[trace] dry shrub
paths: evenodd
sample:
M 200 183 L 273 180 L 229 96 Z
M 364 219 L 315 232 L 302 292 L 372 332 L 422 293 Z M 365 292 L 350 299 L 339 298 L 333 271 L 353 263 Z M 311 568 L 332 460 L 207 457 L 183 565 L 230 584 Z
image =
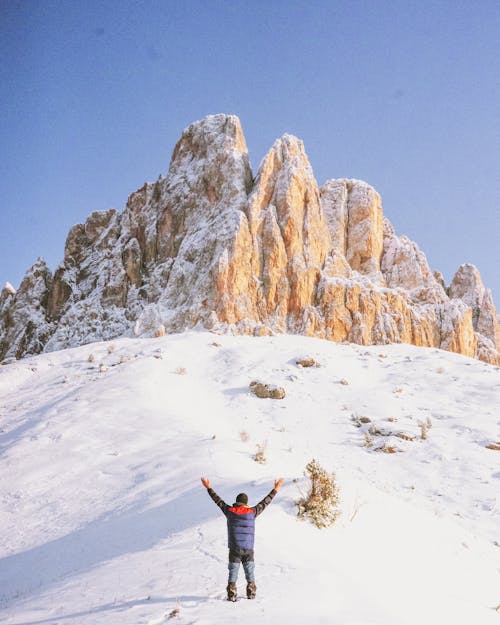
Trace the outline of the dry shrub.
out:
M 170 611 L 170 612 L 167 617 L 168 619 L 172 619 L 178 617 L 180 613 L 180 609 L 181 608 L 177 607 Z
M 364 446 L 368 448 L 372 447 L 373 445 L 373 438 L 369 432 L 365 430 L 364 435 Z
M 242 442 L 248 442 L 248 441 L 250 437 L 247 431 L 240 431 L 239 435 Z
M 88 361 L 89 363 L 93 363 L 95 361 L 95 357 L 93 353 L 90 353 L 88 357 Z
M 116 346 L 112 343 L 107 346 L 107 350 L 108 354 L 110 354 L 114 352 L 116 348 Z
M 334 473 L 328 473 L 314 458 L 306 466 L 304 475 L 310 479 L 310 486 L 307 495 L 295 503 L 298 505 L 298 516 L 301 518 L 307 518 L 315 525 L 319 528 L 327 527 L 333 524 L 337 519 L 340 513 L 339 508 L 339 489 L 336 483 L 336 478 Z
M 184 367 L 178 367 L 175 369 L 175 373 L 179 375 L 184 375 L 187 373 L 187 369 Z
M 397 437 L 403 440 L 409 441 L 411 442 L 415 441 L 416 436 L 407 433 L 405 432 L 398 432 L 394 435 Z
M 267 442 L 267 441 L 262 442 L 264 443 L 258 443 L 256 447 L 257 447 L 257 450 L 253 458 L 255 461 L 261 464 L 265 464 L 267 460 L 266 456 Z
M 421 433 L 421 439 L 425 441 L 428 437 L 428 432 L 431 428 L 432 426 L 432 422 L 431 420 L 428 416 L 425 421 L 418 421 L 418 426 L 420 427 Z

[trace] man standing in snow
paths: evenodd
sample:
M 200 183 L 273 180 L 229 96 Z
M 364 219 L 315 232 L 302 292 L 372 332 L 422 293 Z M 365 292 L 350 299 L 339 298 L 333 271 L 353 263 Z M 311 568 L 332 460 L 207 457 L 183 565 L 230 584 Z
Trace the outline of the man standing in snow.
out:
M 227 590 L 227 596 L 229 601 L 237 601 L 237 589 L 236 584 L 240 562 L 243 566 L 247 583 L 247 599 L 254 599 L 256 594 L 256 587 L 254 573 L 254 535 L 255 519 L 270 503 L 283 483 L 284 477 L 276 480 L 273 488 L 263 500 L 253 507 L 248 507 L 248 496 L 244 493 L 238 494 L 235 502 L 231 507 L 221 499 L 210 486 L 209 479 L 201 478 L 202 483 L 215 503 L 222 511 L 227 519 L 229 558 L 229 574 Z

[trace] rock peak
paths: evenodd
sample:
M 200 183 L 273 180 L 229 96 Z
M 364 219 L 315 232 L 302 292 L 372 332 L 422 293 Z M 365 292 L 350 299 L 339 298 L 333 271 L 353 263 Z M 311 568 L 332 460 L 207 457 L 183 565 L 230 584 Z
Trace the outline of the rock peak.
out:
M 500 328 L 490 292 L 484 288 L 478 270 L 468 263 L 459 268 L 447 293 L 439 273 L 430 271 L 425 255 L 409 237 L 398 236 L 384 215 L 380 196 L 370 184 L 353 178 L 330 179 L 319 189 L 302 141 L 288 132 L 276 140 L 253 177 L 240 120 L 234 115 L 210 115 L 187 126 L 175 146 L 167 174 L 131 193 L 122 213 L 112 210 L 93 212 L 84 223 L 75 225 L 68 234 L 63 261 L 53 276 L 41 259 L 28 271 L 17 291 L 3 289 L 0 295 L 0 359 L 53 350 L 123 335 L 153 336 L 200 326 L 216 332 L 255 334 L 289 332 L 363 344 L 403 342 L 446 349 L 500 364 Z
M 3 289 L 4 290 L 12 295 L 14 295 L 16 294 L 16 290 L 12 285 L 11 283 L 7 281 L 4 286 Z

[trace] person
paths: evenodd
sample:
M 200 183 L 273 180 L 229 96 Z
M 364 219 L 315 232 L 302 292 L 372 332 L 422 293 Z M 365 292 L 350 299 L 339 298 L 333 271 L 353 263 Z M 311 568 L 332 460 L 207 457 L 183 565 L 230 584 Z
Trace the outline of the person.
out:
M 237 589 L 236 584 L 240 563 L 242 563 L 247 583 L 247 599 L 254 599 L 256 595 L 256 588 L 254 570 L 254 538 L 255 518 L 262 513 L 271 502 L 284 482 L 284 478 L 280 478 L 274 482 L 274 487 L 259 503 L 252 507 L 248 507 L 248 497 L 246 493 L 241 493 L 237 495 L 235 503 L 230 506 L 221 499 L 211 487 L 208 479 L 201 477 L 201 481 L 212 499 L 225 515 L 227 520 L 229 556 L 228 567 L 229 571 L 228 584 L 226 589 L 228 601 L 237 601 Z

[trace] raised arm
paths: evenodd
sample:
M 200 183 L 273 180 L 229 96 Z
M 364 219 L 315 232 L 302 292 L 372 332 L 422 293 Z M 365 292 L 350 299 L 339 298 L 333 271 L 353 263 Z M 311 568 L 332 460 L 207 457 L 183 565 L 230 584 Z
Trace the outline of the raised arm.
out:
M 216 504 L 222 511 L 226 515 L 229 505 L 224 502 L 215 492 L 210 486 L 209 479 L 201 477 L 201 481 L 204 487 L 206 488 L 209 495 Z
M 258 503 L 257 505 L 253 506 L 255 512 L 255 516 L 257 516 L 263 512 L 265 508 L 269 505 L 277 493 L 277 492 L 284 482 L 284 478 L 280 478 L 274 482 L 274 488 L 265 496 L 263 500 Z

